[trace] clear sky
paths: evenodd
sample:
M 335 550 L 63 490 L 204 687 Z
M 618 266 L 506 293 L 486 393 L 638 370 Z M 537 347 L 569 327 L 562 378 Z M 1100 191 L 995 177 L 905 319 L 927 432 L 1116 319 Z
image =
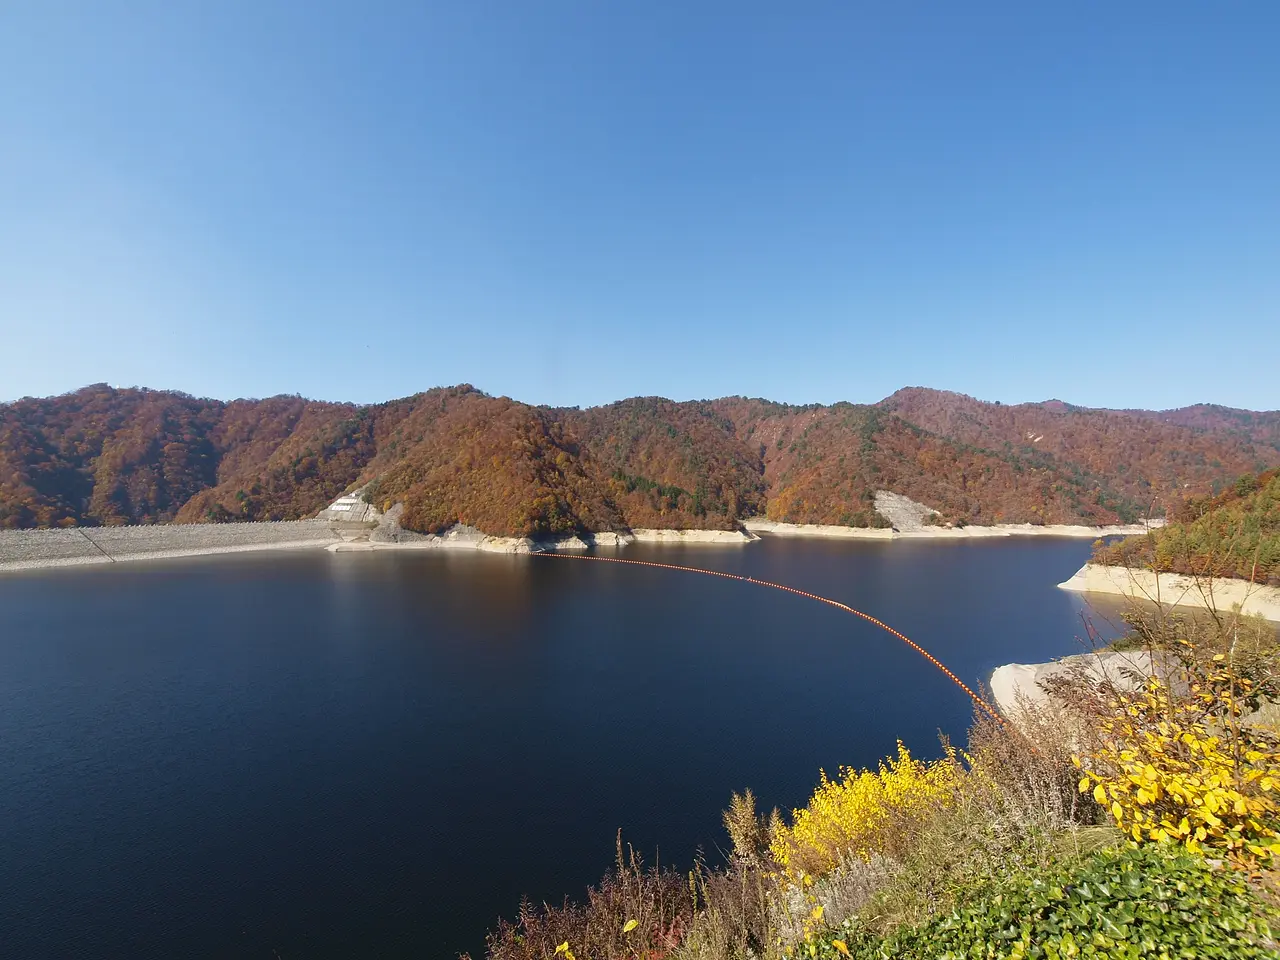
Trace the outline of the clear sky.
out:
M 1165 407 L 1206 400 L 1256 408 L 1280 408 L 1280 3 L 1012 3 L 494 2 L 42 1 L 0 4 L 0 400 L 61 392 L 92 382 L 172 388 L 223 398 L 284 393 L 372 402 L 458 381 L 532 402 L 587 405 L 643 393 L 686 399 L 739 393 L 795 402 L 874 401 L 903 385 L 928 385 L 1010 402 L 1057 397 L 1089 405 Z

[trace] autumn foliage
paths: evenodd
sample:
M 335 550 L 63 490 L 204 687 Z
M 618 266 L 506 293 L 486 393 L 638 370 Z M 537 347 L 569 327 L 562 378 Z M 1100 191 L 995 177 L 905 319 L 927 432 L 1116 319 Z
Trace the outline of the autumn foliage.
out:
M 872 506 L 877 489 L 898 492 L 940 510 L 940 523 L 1110 523 L 1179 507 L 1185 494 L 1208 497 L 1244 471 L 1280 466 L 1270 415 L 1192 407 L 1188 426 L 1144 412 L 1087 411 L 1052 403 L 1005 407 L 937 391 L 903 390 L 878 405 L 792 406 L 742 398 L 677 403 L 659 398 L 637 398 L 590 409 L 535 407 L 459 385 L 371 406 L 317 402 L 291 396 L 223 403 L 165 391 L 118 389 L 99 384 L 66 395 L 0 405 L 0 527 L 297 519 L 312 515 L 343 492 L 365 485 L 377 504 L 405 503 L 405 526 L 428 532 L 461 522 L 494 534 L 516 535 L 645 527 L 730 529 L 752 515 L 791 522 L 875 526 L 887 523 Z
M 1245 475 L 1217 497 L 1193 497 L 1178 505 L 1168 526 L 1142 536 L 1099 547 L 1095 554 L 1096 562 L 1198 577 L 1235 577 L 1280 587 L 1280 471 L 1271 471 L 1257 476 Z

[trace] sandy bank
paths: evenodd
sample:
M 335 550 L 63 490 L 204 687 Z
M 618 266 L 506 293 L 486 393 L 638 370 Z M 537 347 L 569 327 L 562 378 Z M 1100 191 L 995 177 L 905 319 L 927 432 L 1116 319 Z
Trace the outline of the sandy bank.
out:
M 793 524 L 748 518 L 742 525 L 750 532 L 781 536 L 814 537 L 845 539 L 893 540 L 904 539 L 964 539 L 1035 536 L 1081 538 L 1095 539 L 1100 537 L 1146 533 L 1147 529 L 1143 524 L 1106 526 L 1007 524 L 988 526 L 968 526 L 959 528 L 931 527 L 902 531 L 886 528 L 855 528 L 829 525 Z
M 888 540 L 895 538 L 895 532 L 889 528 L 861 528 L 833 525 L 805 524 L 793 524 L 752 518 L 743 521 L 744 528 L 754 534 L 765 534 L 774 536 Z
M 947 528 L 939 527 L 899 533 L 899 538 L 938 539 L 953 539 L 1038 536 L 1095 539 L 1100 537 L 1142 534 L 1147 532 L 1147 527 L 1142 524 L 1098 526 L 1076 525 L 1036 525 L 1027 524 L 1006 524 L 987 526 L 968 526 L 960 528 Z
M 664 529 L 636 529 L 631 531 L 631 538 L 638 542 L 646 542 L 668 544 L 743 544 L 756 541 L 760 538 L 748 530 L 702 530 L 692 529 L 686 530 Z
M 1009 664 L 998 667 L 991 675 L 988 686 L 995 704 L 1006 717 L 1015 718 L 1023 705 L 1034 707 L 1046 704 L 1050 698 L 1044 685 L 1058 678 L 1065 678 L 1081 672 L 1096 682 L 1106 680 L 1121 689 L 1132 689 L 1143 678 L 1153 675 L 1156 665 L 1149 654 L 1143 651 L 1111 652 L 1106 650 L 1066 657 L 1056 661 L 1034 664 Z
M 1261 615 L 1269 620 L 1280 622 L 1280 587 L 1257 585 L 1239 579 L 1211 578 L 1198 579 L 1174 574 L 1156 574 L 1151 572 L 1089 563 L 1059 587 L 1073 592 L 1110 594 L 1169 605 L 1194 606 L 1229 611 L 1238 606 L 1245 613 Z
M 373 537 L 368 540 L 334 543 L 326 547 L 332 552 L 352 552 L 382 550 L 420 550 L 449 549 L 511 554 L 584 551 L 596 547 L 624 547 L 635 542 L 667 544 L 744 544 L 760 539 L 745 531 L 638 529 L 627 532 L 606 532 L 542 539 L 489 536 L 473 528 L 457 526 L 439 535 L 399 535 L 397 539 L 390 541 Z

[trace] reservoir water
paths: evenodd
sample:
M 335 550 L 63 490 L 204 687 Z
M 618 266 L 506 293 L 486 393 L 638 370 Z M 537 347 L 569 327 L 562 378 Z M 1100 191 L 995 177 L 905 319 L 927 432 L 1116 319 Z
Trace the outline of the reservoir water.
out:
M 732 791 L 750 786 L 766 807 L 800 805 L 824 767 L 873 764 L 901 739 L 918 754 L 937 755 L 939 730 L 962 742 L 972 707 L 948 679 L 899 641 L 832 607 L 741 582 L 621 565 L 462 553 L 337 554 L 297 551 L 0 576 L 0 953 L 22 958 L 443 958 L 481 949 L 485 930 L 529 898 L 555 902 L 597 880 L 611 863 L 616 831 L 652 859 L 687 867 L 700 847 L 713 861 L 724 842 L 718 818 Z M 745 547 L 630 547 L 617 556 L 703 566 L 789 584 L 863 609 L 902 630 L 974 685 L 1004 662 L 1036 662 L 1080 650 L 1082 601 L 1055 588 L 1088 558 L 1087 541 L 861 542 L 768 539 Z

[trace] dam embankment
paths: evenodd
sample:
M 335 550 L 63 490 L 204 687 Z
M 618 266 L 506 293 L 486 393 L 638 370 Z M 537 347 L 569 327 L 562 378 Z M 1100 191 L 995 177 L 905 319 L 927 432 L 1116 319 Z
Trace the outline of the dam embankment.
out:
M 46 530 L 0 530 L 0 571 L 108 563 L 134 560 L 171 558 L 277 549 L 324 547 L 343 539 L 329 522 L 316 520 L 255 523 L 86 527 Z

